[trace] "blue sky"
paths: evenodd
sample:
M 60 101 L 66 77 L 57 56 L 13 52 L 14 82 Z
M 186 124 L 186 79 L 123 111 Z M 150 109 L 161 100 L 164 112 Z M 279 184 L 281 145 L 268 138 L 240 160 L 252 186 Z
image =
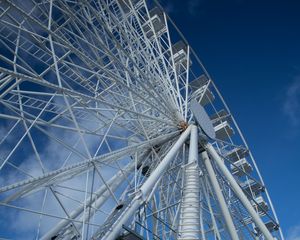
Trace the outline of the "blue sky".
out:
M 300 161 L 300 68 L 300 2 L 283 0 L 265 1 L 251 0 L 195 0 L 179 1 L 162 1 L 162 3 L 200 57 L 219 88 L 241 128 L 255 157 L 271 196 L 279 217 L 284 234 L 290 240 L 300 239 L 300 179 L 299 175 Z

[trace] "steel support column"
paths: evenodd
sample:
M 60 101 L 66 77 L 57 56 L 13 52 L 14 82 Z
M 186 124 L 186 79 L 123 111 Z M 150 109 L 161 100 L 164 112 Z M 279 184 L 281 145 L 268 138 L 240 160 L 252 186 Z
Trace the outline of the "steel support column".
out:
M 220 186 L 216 177 L 216 174 L 213 168 L 207 153 L 206 151 L 205 151 L 201 153 L 201 156 L 205 166 L 208 173 L 209 178 L 213 188 L 220 206 L 220 208 L 224 218 L 226 226 L 230 235 L 232 240 L 238 240 L 239 238 L 236 230 L 231 216 L 227 205 L 221 190 Z
M 178 236 L 178 240 L 196 239 L 200 239 L 200 186 L 199 177 L 198 154 L 198 130 L 196 126 L 192 125 L 191 128 L 191 134 L 189 148 L 189 153 L 188 162 L 185 168 L 183 192 L 180 214 Z
M 102 239 L 109 240 L 115 240 L 118 236 L 122 228 L 122 225 L 126 223 L 134 214 L 139 207 L 145 202 L 148 196 L 153 190 L 157 184 L 161 177 L 165 172 L 168 166 L 175 156 L 181 147 L 188 138 L 190 134 L 191 130 L 191 125 L 181 135 L 177 141 L 156 168 L 151 174 L 141 187 L 138 192 L 129 205 L 124 211 L 114 224 L 110 227 L 109 231 L 104 235 Z
M 251 216 L 254 222 L 259 229 L 267 240 L 271 240 L 275 239 L 273 237 L 261 219 L 258 214 L 254 209 L 250 202 L 232 175 L 225 165 L 223 161 L 217 152 L 214 148 L 210 143 L 206 143 L 204 146 L 215 161 L 217 164 L 220 170 L 224 175 L 225 177 L 229 182 L 231 187 L 244 206 L 247 210 Z

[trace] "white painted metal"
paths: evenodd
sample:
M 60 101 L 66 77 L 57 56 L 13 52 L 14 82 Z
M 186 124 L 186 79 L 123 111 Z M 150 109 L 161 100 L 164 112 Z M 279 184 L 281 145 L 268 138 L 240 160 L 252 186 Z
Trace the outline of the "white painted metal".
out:
M 205 143 L 205 147 L 217 164 L 219 168 L 229 182 L 231 187 L 241 201 L 244 205 L 253 219 L 253 220 L 257 226 L 264 235 L 266 239 L 270 240 L 274 239 L 273 237 L 262 221 L 258 214 L 255 210 L 251 204 L 251 203 L 245 195 L 240 187 L 225 165 L 223 161 L 214 148 L 211 144 L 207 143 L 206 145 Z
M 92 205 L 95 209 L 99 209 L 101 206 L 110 195 L 108 190 L 106 186 L 102 185 L 96 192 L 95 190 L 94 196 L 85 204 L 89 206 Z M 133 170 L 135 166 L 134 162 L 130 162 L 123 171 L 120 170 L 117 174 L 112 177 L 107 183 L 110 187 L 113 192 L 126 178 L 126 175 L 123 174 L 127 174 Z M 60 221 L 57 225 L 45 234 L 41 239 L 46 240 L 53 238 L 55 236 L 64 228 L 71 222 L 65 219 Z M 82 213 L 84 209 L 84 208 L 83 204 L 81 206 L 72 212 L 70 214 L 70 218 L 74 219 Z M 87 220 L 92 216 L 88 216 L 86 213 L 84 216 L 85 220 Z
M 199 177 L 198 154 L 198 131 L 197 126 L 191 125 L 191 135 L 189 145 L 189 151 L 188 162 L 184 170 L 184 183 L 182 193 L 181 207 L 179 221 L 178 239 L 186 240 L 189 239 L 200 239 L 200 182 Z
M 257 199 L 257 192 L 250 188 L 251 181 L 260 187 L 259 191 L 265 187 L 260 173 L 241 132 L 217 88 L 193 49 L 157 1 L 151 2 L 144 0 L 37 1 L 33 0 L 21 1 L 3 0 L 0 5 L 0 130 L 2 137 L 0 141 L 0 212 L 13 217 L 0 227 L 1 238 L 52 239 L 87 239 L 97 236 L 106 240 L 105 236 L 111 233 L 110 226 L 119 226 L 113 236 L 129 234 L 122 230 L 122 224 L 147 239 L 165 239 L 188 238 L 187 230 L 196 239 L 230 239 L 237 231 L 240 238 L 247 239 L 263 238 L 261 231 L 257 231 L 251 216 L 232 191 L 230 185 L 213 161 L 208 161 L 216 171 L 207 171 L 203 161 L 197 161 L 196 132 L 193 121 L 194 116 L 191 106 L 192 98 L 202 105 L 201 109 L 207 111 L 206 122 L 213 124 L 218 134 L 208 140 L 222 156 L 226 156 L 225 167 L 230 169 L 231 164 L 245 157 L 248 170 L 234 176 L 245 185 L 245 189 L 249 191 L 249 200 Z M 272 236 L 284 240 L 280 227 L 277 233 L 278 219 L 266 188 L 265 193 L 259 192 L 269 207 L 262 210 L 255 207 L 273 229 Z M 175 153 L 170 150 L 175 137 L 192 131 L 192 139 Z M 221 193 L 225 202 L 222 207 L 233 217 L 234 227 L 226 228 L 230 220 L 224 220 L 218 198 Z M 17 216 L 31 223 L 26 232 L 22 231 Z M 209 177 L 219 180 L 219 187 L 215 188 Z M 181 43 L 174 47 L 175 39 Z M 173 161 L 168 155 L 173 153 Z
M 237 231 L 233 222 L 232 217 L 230 213 L 222 192 L 221 188 L 216 177 L 216 174 L 212 166 L 211 161 L 206 151 L 204 151 L 200 154 L 205 166 L 208 173 L 208 176 L 211 182 L 213 188 L 218 200 L 223 216 L 225 220 L 226 226 L 230 234 L 231 238 L 231 239 L 238 240 L 239 238 L 237 232 Z
M 138 191 L 128 207 L 121 216 L 116 223 L 111 226 L 108 232 L 104 235 L 102 239 L 111 240 L 115 240 L 118 236 L 122 228 L 122 226 L 129 218 L 133 216 L 134 212 L 144 203 L 147 198 L 149 193 L 152 191 L 154 186 L 157 186 L 156 182 L 157 183 L 166 170 L 168 166 L 175 156 L 176 154 L 188 138 L 191 132 L 191 125 L 182 134 L 164 158 L 150 176 L 141 187 Z

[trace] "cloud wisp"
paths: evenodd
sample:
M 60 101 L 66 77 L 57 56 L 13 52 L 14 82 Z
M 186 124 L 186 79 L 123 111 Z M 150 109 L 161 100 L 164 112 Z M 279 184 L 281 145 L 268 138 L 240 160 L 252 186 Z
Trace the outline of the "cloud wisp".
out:
M 296 126 L 295 127 L 299 126 L 300 122 L 300 76 L 299 76 L 295 78 L 295 79 L 287 88 L 285 93 L 285 97 L 283 105 L 283 112 L 284 114 L 288 119 L 292 126 Z
M 296 225 L 290 228 L 288 231 L 286 240 L 300 240 L 300 224 L 299 224 L 297 225 Z

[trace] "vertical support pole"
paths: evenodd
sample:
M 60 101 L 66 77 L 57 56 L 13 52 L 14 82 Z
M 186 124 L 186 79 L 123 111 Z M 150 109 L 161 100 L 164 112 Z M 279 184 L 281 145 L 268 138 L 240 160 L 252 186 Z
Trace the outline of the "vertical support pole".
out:
M 200 190 L 198 158 L 198 130 L 196 126 L 192 125 L 191 128 L 191 133 L 189 149 L 188 163 L 185 167 L 183 193 L 181 205 L 179 224 L 178 236 L 178 240 L 193 239 L 200 239 Z
M 223 162 L 221 158 L 212 145 L 206 142 L 205 147 L 217 164 L 219 168 L 229 182 L 231 187 L 244 206 L 247 210 L 251 216 L 254 222 L 263 234 L 267 240 L 271 240 L 275 239 L 273 237 L 261 219 L 258 214 L 254 209 L 250 202 L 232 175 Z
M 200 223 L 201 235 L 201 239 L 204 240 L 205 240 L 205 233 L 203 219 L 203 194 L 204 196 L 203 189 L 201 193 L 200 197 L 201 195 L 200 202 Z
M 205 151 L 201 153 L 201 156 L 205 166 L 208 173 L 209 178 L 218 201 L 220 206 L 221 211 L 223 215 L 227 229 L 230 235 L 232 240 L 238 240 L 239 238 L 236 230 L 234 224 L 223 195 L 215 173 L 207 153 L 206 151 Z
M 216 217 L 215 219 L 214 211 L 213 211 L 210 199 L 210 192 L 212 192 L 212 191 L 208 182 L 209 181 L 206 176 L 205 176 L 200 179 L 201 183 L 202 192 L 203 192 L 207 205 L 209 213 L 210 213 L 212 224 L 214 235 L 214 239 L 218 239 L 217 240 L 221 239 L 220 232 L 216 222 Z M 204 239 L 206 239 L 205 237 Z

